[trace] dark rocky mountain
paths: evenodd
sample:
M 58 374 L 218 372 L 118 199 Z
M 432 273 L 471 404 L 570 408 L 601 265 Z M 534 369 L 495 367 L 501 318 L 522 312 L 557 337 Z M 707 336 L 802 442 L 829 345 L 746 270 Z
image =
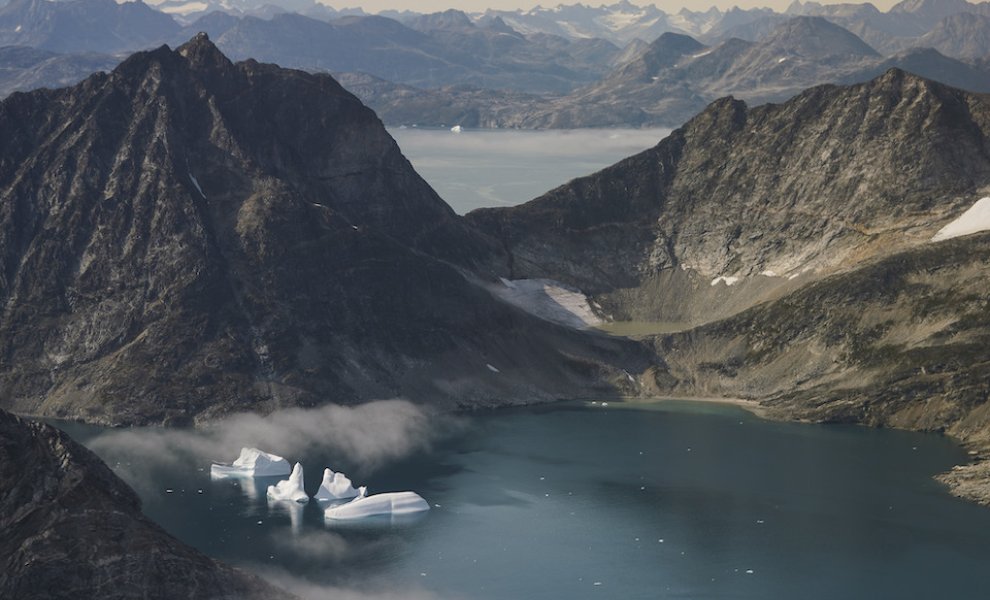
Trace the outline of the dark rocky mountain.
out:
M 109 71 L 120 62 L 116 57 L 99 54 L 60 54 L 28 47 L 14 46 L 0 47 L 0 99 L 16 91 L 25 91 L 44 87 L 51 88 L 67 86 L 78 82 L 97 71 Z
M 604 40 L 573 40 L 542 34 L 528 36 L 457 21 L 459 26 L 430 26 L 431 21 L 443 25 L 443 17 L 422 17 L 415 29 L 381 16 L 350 16 L 327 22 L 293 14 L 279 14 L 268 20 L 253 17 L 241 18 L 211 13 L 180 32 L 177 38 L 186 39 L 198 31 L 206 31 L 224 52 L 237 59 L 255 58 L 289 67 L 328 72 L 361 72 L 398 83 L 428 88 L 458 85 L 531 92 L 566 92 L 600 77 L 620 50 Z
M 142 515 L 139 497 L 91 452 L 52 426 L 24 420 L 0 409 L 0 529 L 0 596 L 5 598 L 86 599 L 159 599 L 186 598 L 243 600 L 291 597 L 286 592 L 276 589 L 254 577 L 221 564 L 178 541 Z
M 176 35 L 180 27 L 171 17 L 155 10 L 142 2 L 127 2 L 119 4 L 113 0 L 71 0 L 56 2 L 45 0 L 13 0 L 0 10 L 0 46 L 12 45 L 33 47 L 63 53 L 93 52 L 110 54 L 147 48 L 166 42 Z
M 931 47 L 948 56 L 973 59 L 985 58 L 990 57 L 990 16 L 986 16 L 970 14 L 957 14 L 939 21 L 934 28 L 918 40 L 917 45 L 923 47 Z
M 990 450 L 990 424 L 986 416 L 987 312 L 988 234 L 930 243 L 933 234 L 990 190 L 990 100 L 892 69 L 874 81 L 850 86 L 819 86 L 783 104 L 751 108 L 733 99 L 721 99 L 650 150 L 514 208 L 477 210 L 466 217 L 479 228 L 501 239 L 511 258 L 503 268 L 512 277 L 550 277 L 584 290 L 614 319 L 680 324 L 685 333 L 655 337 L 656 350 L 665 364 L 643 380 L 654 394 L 722 395 L 760 399 L 775 416 L 950 431 L 985 456 Z M 986 462 L 946 475 L 960 494 L 989 501 Z
M 413 170 L 374 114 L 331 78 L 248 61 L 232 65 L 203 34 L 174 52 L 167 47 L 134 55 L 109 74 L 96 74 L 73 88 L 14 95 L 0 103 L 0 361 L 0 404 L 15 411 L 112 423 L 184 422 L 238 410 L 270 411 L 280 407 L 397 396 L 442 403 L 507 403 L 608 390 L 648 358 L 641 346 L 568 329 L 534 317 L 496 299 L 490 288 L 500 285 L 488 266 L 505 261 L 501 246 L 460 219 Z

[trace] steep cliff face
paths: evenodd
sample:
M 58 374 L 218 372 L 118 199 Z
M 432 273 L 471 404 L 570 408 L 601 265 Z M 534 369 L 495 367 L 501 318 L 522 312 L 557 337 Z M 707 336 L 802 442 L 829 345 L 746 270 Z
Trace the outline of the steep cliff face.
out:
M 0 529 L 0 596 L 5 598 L 96 599 L 159 599 L 174 598 L 235 599 L 264 599 L 288 596 L 258 579 L 221 564 L 180 543 L 141 515 L 139 497 L 93 454 L 54 427 L 23 420 L 0 409 Z
M 699 322 L 724 317 L 820 275 L 851 268 L 869 257 L 888 254 L 926 241 L 949 219 L 973 203 L 990 180 L 990 160 L 986 135 L 990 127 L 990 108 L 985 97 L 962 92 L 893 69 L 865 85 L 816 87 L 783 104 L 752 108 L 729 98 L 715 103 L 655 147 L 593 175 L 576 180 L 522 206 L 506 209 L 483 209 L 467 215 L 469 220 L 502 240 L 512 257 L 506 269 L 517 277 L 554 277 L 593 293 L 618 318 Z
M 502 254 L 499 244 L 468 227 L 413 170 L 373 113 L 330 78 L 248 61 L 234 65 L 203 35 L 174 51 L 166 47 L 132 56 L 109 75 L 97 74 L 73 88 L 14 95 L 0 105 L 0 347 L 0 404 L 18 411 L 110 422 L 170 422 L 242 409 L 269 410 L 282 406 L 402 395 L 439 401 L 502 402 L 567 393 L 568 386 L 602 382 L 582 361 L 622 355 L 624 349 L 610 340 L 584 340 L 495 301 L 481 284 L 494 278 L 484 267 Z M 505 367 L 497 378 L 484 365 L 497 362 Z M 536 331 L 536 342 L 521 340 L 521 331 Z

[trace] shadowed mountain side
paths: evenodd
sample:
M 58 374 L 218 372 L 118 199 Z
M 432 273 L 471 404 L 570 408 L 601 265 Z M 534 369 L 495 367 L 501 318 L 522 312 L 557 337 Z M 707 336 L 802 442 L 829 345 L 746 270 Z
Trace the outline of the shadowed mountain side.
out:
M 4 598 L 89 599 L 167 599 L 180 597 L 219 600 L 256 600 L 292 597 L 250 575 L 223 565 L 178 541 L 142 515 L 139 497 L 94 454 L 71 439 L 64 433 L 48 425 L 27 421 L 0 409 L 0 526 L 5 534 L 0 539 L 0 593 Z
M 284 406 L 342 403 L 402 395 L 421 401 L 469 405 L 514 403 L 592 393 L 613 393 L 626 368 L 639 373 L 651 360 L 640 345 L 566 329 L 527 314 L 494 298 L 488 288 L 498 282 L 488 265 L 505 261 L 500 245 L 459 218 L 413 170 L 373 113 L 330 78 L 248 61 L 232 65 L 204 35 L 174 51 L 166 47 L 132 56 L 109 75 L 97 74 L 73 88 L 13 95 L 0 104 L 0 291 L 0 403 L 16 411 L 110 423 L 178 423 L 239 410 L 269 411 Z

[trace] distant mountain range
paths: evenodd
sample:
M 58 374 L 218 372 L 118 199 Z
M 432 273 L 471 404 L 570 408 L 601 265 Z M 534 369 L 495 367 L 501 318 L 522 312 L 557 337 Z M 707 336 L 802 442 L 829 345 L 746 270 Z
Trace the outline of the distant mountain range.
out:
M 796 17 L 783 20 L 757 43 L 733 38 L 714 46 L 707 46 L 689 36 L 667 32 L 609 73 L 602 80 L 555 98 L 537 97 L 459 89 L 421 90 L 402 88 L 383 82 L 355 87 L 354 91 L 390 124 L 449 125 L 458 124 L 471 127 L 568 128 L 612 126 L 678 126 L 716 99 L 730 95 L 755 104 L 783 101 L 809 87 L 826 82 L 852 83 L 870 80 L 891 68 L 899 68 L 965 89 L 990 93 L 990 65 L 985 61 L 964 61 L 950 58 L 930 48 L 909 49 L 885 58 L 855 35 L 822 17 Z M 346 86 L 356 79 L 352 76 L 340 75 Z
M 110 68 L 121 51 L 179 43 L 201 31 L 207 32 L 222 51 L 237 59 L 252 59 L 310 71 L 335 73 L 389 124 L 484 127 L 584 127 L 678 125 L 716 98 L 730 94 L 754 103 L 783 100 L 814 84 L 866 81 L 893 66 L 973 91 L 990 91 L 990 4 L 950 0 L 908 0 L 883 13 L 870 4 L 828 5 L 794 2 L 783 14 L 764 9 L 666 13 L 654 6 L 640 7 L 625 1 L 600 7 L 578 5 L 470 14 L 455 9 L 426 15 L 408 11 L 368 15 L 359 10 L 336 11 L 310 0 L 293 0 L 278 6 L 257 0 L 183 3 L 169 0 L 156 5 L 168 15 L 141 3 L 117 4 L 111 0 L 14 0 L 0 10 L 0 44 L 59 53 L 26 61 L 26 50 L 0 52 L 0 94 L 33 87 L 52 87 L 80 80 L 93 70 Z

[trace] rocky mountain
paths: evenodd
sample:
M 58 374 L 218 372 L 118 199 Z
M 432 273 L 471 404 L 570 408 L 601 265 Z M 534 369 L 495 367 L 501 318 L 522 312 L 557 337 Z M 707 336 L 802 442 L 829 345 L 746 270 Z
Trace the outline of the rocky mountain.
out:
M 983 456 L 990 456 L 990 422 L 987 418 L 987 318 L 990 233 L 932 243 L 933 235 L 990 191 L 990 102 L 986 96 L 971 94 L 892 69 L 875 80 L 854 86 L 818 86 L 783 104 L 750 108 L 733 98 L 718 101 L 652 149 L 556 189 L 522 206 L 469 212 L 468 221 L 501 240 L 511 257 L 502 268 L 509 277 L 549 277 L 581 289 L 616 320 L 652 321 L 682 328 L 683 332 L 651 338 L 664 364 L 643 377 L 644 393 L 758 398 L 776 417 L 859 423 L 951 432 Z M 959 494 L 990 503 L 990 471 L 983 461 L 945 476 Z
M 751 108 L 729 97 L 716 102 L 654 148 L 593 175 L 572 182 L 516 208 L 478 210 L 467 215 L 473 224 L 502 240 L 512 259 L 505 267 L 513 277 L 550 277 L 592 293 L 605 310 L 622 319 L 694 322 L 731 314 L 805 278 L 846 270 L 869 258 L 925 243 L 946 220 L 975 201 L 974 195 L 990 182 L 990 161 L 985 146 L 990 108 L 984 96 L 973 95 L 893 69 L 864 85 L 815 87 L 785 103 Z
M 65 55 L 28 47 L 8 46 L 0 48 L 0 99 L 16 91 L 26 91 L 44 87 L 51 88 L 67 86 L 78 82 L 96 71 L 109 71 L 120 62 L 113 56 L 98 54 L 71 54 Z
M 990 16 L 967 14 L 957 14 L 939 21 L 934 28 L 918 40 L 918 46 L 933 48 L 948 56 L 976 59 L 990 57 Z
M 178 31 L 180 27 L 172 18 L 151 8 L 142 2 L 127 2 L 119 4 L 113 0 L 71 0 L 60 2 L 45 0 L 13 0 L 0 9 L 0 46 L 28 46 L 56 52 L 69 53 L 92 52 L 109 54 L 146 48 L 169 41 Z
M 505 260 L 501 246 L 460 219 L 413 170 L 375 115 L 331 78 L 249 61 L 233 64 L 202 34 L 173 52 L 167 47 L 134 55 L 109 74 L 96 74 L 73 88 L 14 95 L 0 103 L 0 387 L 0 405 L 18 412 L 77 418 L 106 423 L 177 423 L 238 410 L 268 411 L 281 407 L 402 396 L 417 400 L 471 405 L 514 402 L 612 389 L 649 356 L 637 345 L 577 331 L 533 316 L 495 297 L 503 287 L 490 267 Z
M 456 27 L 437 18 L 424 17 L 412 28 L 392 19 L 379 16 L 345 17 L 328 22 L 293 14 L 279 14 L 268 20 L 253 17 L 239 18 L 212 13 L 197 21 L 180 34 L 184 39 L 198 31 L 206 31 L 224 52 L 235 58 L 251 58 L 318 72 L 361 72 L 398 83 L 427 88 L 460 85 L 530 92 L 564 92 L 599 78 L 620 50 L 604 40 L 573 40 L 544 34 L 527 36 L 510 30 L 478 26 L 458 20 Z
M 142 515 L 139 497 L 91 452 L 49 425 L 27 421 L 0 409 L 0 525 L 5 533 L 0 540 L 0 594 L 3 598 L 89 599 L 164 599 L 177 597 L 211 599 L 257 599 L 284 598 L 289 596 L 254 577 L 221 564 L 178 541 Z
M 388 124 L 459 124 L 472 127 L 564 128 L 620 126 L 678 126 L 716 99 L 729 95 L 753 104 L 784 101 L 807 88 L 822 83 L 860 83 L 874 78 L 893 67 L 972 91 L 990 92 L 990 69 L 985 61 L 963 61 L 947 57 L 933 49 L 911 49 L 883 57 L 852 33 L 821 17 L 797 17 L 779 24 L 757 43 L 732 38 L 715 46 L 706 46 L 688 36 L 668 32 L 643 49 L 635 48 L 629 60 L 617 66 L 601 80 L 562 96 L 546 98 L 469 89 L 428 90 L 402 89 L 380 82 L 372 89 L 365 85 L 354 91 L 381 115 Z

